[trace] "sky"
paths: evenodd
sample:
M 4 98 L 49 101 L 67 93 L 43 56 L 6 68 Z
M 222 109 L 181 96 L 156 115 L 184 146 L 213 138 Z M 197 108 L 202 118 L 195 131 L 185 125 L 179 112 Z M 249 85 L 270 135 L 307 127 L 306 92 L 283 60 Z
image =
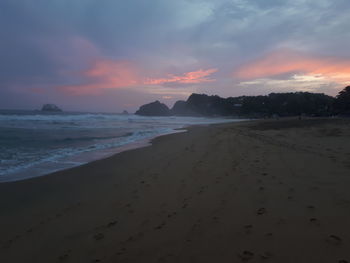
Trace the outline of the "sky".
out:
M 158 99 L 171 107 L 176 100 L 185 100 L 193 92 L 225 97 L 245 95 L 264 95 L 274 92 L 288 92 L 303 91 L 325 93 L 333 96 L 350 83 L 350 0 L 342 0 L 164 0 L 0 0 L 0 109 L 39 109 L 43 103 L 54 103 L 65 110 L 109 112 L 134 111 L 141 105 Z

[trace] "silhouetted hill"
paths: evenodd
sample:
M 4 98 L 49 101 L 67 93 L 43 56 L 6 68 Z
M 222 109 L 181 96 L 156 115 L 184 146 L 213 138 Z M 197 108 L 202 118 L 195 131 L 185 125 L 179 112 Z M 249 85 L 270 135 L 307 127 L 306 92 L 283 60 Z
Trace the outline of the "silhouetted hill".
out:
M 263 117 L 271 116 L 276 114 L 280 116 L 293 116 L 301 114 L 319 116 L 327 116 L 331 114 L 334 98 L 323 94 L 303 92 L 297 92 L 293 93 L 272 93 L 266 96 L 250 96 L 230 97 L 225 99 L 218 96 L 210 96 L 203 94 L 192 94 L 188 99 L 185 104 L 182 103 L 181 108 L 182 110 L 180 115 L 191 115 L 191 114 L 207 116 L 240 116 Z M 172 110 L 172 114 L 178 115 L 178 109 L 174 107 Z M 187 108 L 187 114 L 183 112 Z
M 349 98 L 350 90 L 350 86 L 341 93 L 336 98 L 320 93 L 299 92 L 281 93 L 272 93 L 268 95 L 260 96 L 245 96 L 222 98 L 216 95 L 210 96 L 203 94 L 192 93 L 186 101 L 177 101 L 171 110 L 167 112 L 167 108 L 163 103 L 162 110 L 159 109 L 161 103 L 157 101 L 157 105 L 152 105 L 153 111 L 147 111 L 147 115 L 159 115 L 160 110 L 164 115 L 191 116 L 232 116 L 253 117 L 255 118 L 270 117 L 274 115 L 283 116 L 295 116 L 299 115 L 316 116 L 329 116 L 335 113 L 333 106 L 337 105 L 346 112 L 350 106 Z M 144 114 L 145 109 L 143 107 L 151 104 L 148 104 L 141 107 L 136 114 L 140 114 L 140 110 Z

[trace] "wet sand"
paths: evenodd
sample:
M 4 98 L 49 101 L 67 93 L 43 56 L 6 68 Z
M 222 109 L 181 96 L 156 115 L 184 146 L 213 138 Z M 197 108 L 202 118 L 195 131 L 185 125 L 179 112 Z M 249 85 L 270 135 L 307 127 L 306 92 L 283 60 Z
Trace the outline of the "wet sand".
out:
M 301 120 L 255 121 L 239 123 L 192 127 L 185 133 L 168 135 L 155 139 L 152 146 L 120 153 L 112 157 L 79 167 L 38 178 L 17 182 L 0 184 L 0 262 L 46 262 L 278 262 L 332 262 L 345 263 L 350 261 L 350 120 L 321 120 Z

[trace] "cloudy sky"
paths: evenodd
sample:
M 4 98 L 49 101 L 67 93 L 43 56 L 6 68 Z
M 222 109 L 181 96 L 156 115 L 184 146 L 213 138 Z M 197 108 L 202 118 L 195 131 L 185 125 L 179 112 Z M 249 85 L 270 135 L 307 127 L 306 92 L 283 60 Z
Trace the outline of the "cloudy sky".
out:
M 322 92 L 333 96 L 350 83 L 350 0 L 191 0 L 36 0 L 0 0 L 0 108 L 13 108 L 32 109 L 39 108 L 44 103 L 54 103 L 67 110 L 98 111 L 118 112 L 123 110 L 134 111 L 141 104 L 158 99 L 171 106 L 177 99 L 185 99 L 193 92 L 219 95 L 224 97 L 243 95 L 258 95 L 273 92 L 300 91 Z

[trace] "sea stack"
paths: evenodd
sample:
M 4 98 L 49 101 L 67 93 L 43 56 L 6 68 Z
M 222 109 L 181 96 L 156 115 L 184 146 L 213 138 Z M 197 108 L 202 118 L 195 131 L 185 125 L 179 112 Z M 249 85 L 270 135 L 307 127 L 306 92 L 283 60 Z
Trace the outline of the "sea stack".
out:
M 53 104 L 44 104 L 42 107 L 41 111 L 50 112 L 62 112 L 62 108 L 61 110 L 57 105 Z
M 170 112 L 170 110 L 165 104 L 161 103 L 157 100 L 157 101 L 147 104 L 141 106 L 139 109 L 135 114 L 145 116 L 167 116 L 171 115 Z

